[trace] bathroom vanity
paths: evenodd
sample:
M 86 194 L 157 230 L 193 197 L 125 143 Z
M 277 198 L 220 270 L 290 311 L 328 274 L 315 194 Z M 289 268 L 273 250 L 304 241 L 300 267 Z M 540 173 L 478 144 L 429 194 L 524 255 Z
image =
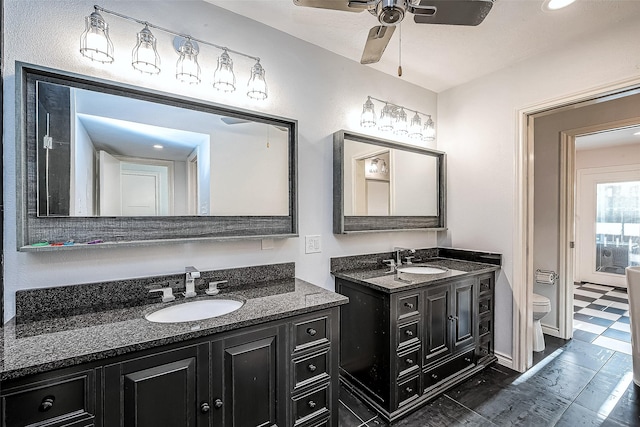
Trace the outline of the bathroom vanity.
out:
M 341 308 L 341 346 L 340 373 L 341 381 L 356 395 L 373 408 L 388 422 L 397 420 L 449 388 L 463 381 L 496 361 L 493 339 L 495 276 L 500 264 L 500 256 L 495 254 L 480 254 L 464 251 L 432 249 L 418 252 L 424 263 L 399 267 L 400 275 L 383 264 L 383 259 L 392 259 L 394 254 L 377 254 L 371 256 L 332 258 L 332 271 L 336 278 L 336 292 L 349 297 L 350 303 Z M 405 275 L 401 272 L 408 267 L 418 267 L 414 273 Z M 432 275 L 435 268 L 443 269 Z
M 168 305 L 185 303 L 157 303 L 23 322 L 12 320 L 4 328 L 0 398 L 2 426 L 197 426 L 337 426 L 338 393 L 339 305 L 347 303 L 347 298 L 297 279 L 287 277 L 253 284 L 233 285 L 221 290 L 222 297 L 242 301 L 243 307 L 226 315 L 203 320 L 175 323 L 154 323 L 144 319 L 146 315 Z M 255 278 L 268 274 L 266 265 L 264 270 L 253 270 Z M 47 290 L 51 297 L 62 288 Z M 193 300 L 220 298 L 204 295 Z M 293 266 L 285 263 L 284 269 L 293 272 Z M 220 276 L 234 277 L 234 271 Z M 202 273 L 208 280 L 214 276 Z

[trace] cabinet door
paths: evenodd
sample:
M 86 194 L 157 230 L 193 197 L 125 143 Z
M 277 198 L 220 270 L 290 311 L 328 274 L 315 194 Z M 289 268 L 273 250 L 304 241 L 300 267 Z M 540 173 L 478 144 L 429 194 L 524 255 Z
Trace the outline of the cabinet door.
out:
M 429 288 L 425 291 L 424 306 L 424 355 L 425 365 L 429 364 L 452 353 L 450 334 L 451 334 L 450 320 L 448 318 L 450 312 L 451 294 L 451 287 L 449 283 L 445 285 Z
M 209 397 L 208 344 L 201 344 L 134 359 L 105 367 L 104 404 L 104 426 L 150 427 L 165 426 L 186 427 L 209 426 Z
M 223 381 L 214 381 L 214 425 L 234 427 L 285 425 L 286 407 L 286 387 L 287 381 L 286 371 L 285 333 L 278 326 L 227 338 L 212 343 L 213 355 L 213 372 L 224 372 Z
M 453 285 L 453 291 L 454 293 L 452 301 L 453 308 L 449 318 L 452 325 L 453 349 L 454 353 L 460 351 L 466 347 L 473 346 L 475 342 L 477 315 L 476 309 L 477 307 L 477 278 L 472 278 L 458 282 Z

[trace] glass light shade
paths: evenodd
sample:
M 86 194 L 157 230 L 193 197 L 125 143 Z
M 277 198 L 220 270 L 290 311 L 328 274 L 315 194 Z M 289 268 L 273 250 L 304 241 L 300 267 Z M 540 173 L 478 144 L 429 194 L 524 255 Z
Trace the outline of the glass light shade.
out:
M 396 118 L 393 129 L 394 129 L 394 134 L 403 136 L 408 134 L 408 130 L 407 115 L 403 108 L 400 108 L 399 112 L 397 113 Z
M 435 140 L 436 131 L 435 130 L 435 124 L 430 115 L 427 121 L 424 126 L 424 139 L 427 141 L 431 141 Z
M 393 107 L 387 104 L 386 103 L 381 112 L 379 125 L 378 129 L 382 131 L 390 131 L 394 129 Z
M 233 62 L 225 49 L 222 54 L 218 58 L 218 63 L 217 68 L 214 73 L 214 80 L 213 87 L 224 92 L 231 92 L 235 90 L 235 76 L 233 70 Z
M 132 66 L 141 72 L 151 74 L 158 74 L 160 71 L 160 58 L 156 48 L 156 39 L 146 25 L 137 35 L 137 43 L 133 49 L 132 54 Z
M 361 121 L 360 123 L 362 127 L 374 127 L 376 124 L 376 119 L 374 105 L 369 96 L 367 100 L 363 105 L 363 110 L 361 116 Z
M 81 37 L 80 53 L 91 60 L 103 63 L 111 63 L 114 59 L 114 48 L 109 36 L 108 24 L 104 20 L 97 10 L 85 18 L 85 30 Z
M 422 134 L 422 124 L 421 119 L 417 112 L 416 112 L 412 118 L 410 122 L 409 129 L 409 138 L 414 139 L 421 139 L 423 135 Z
M 265 72 L 258 60 L 251 70 L 251 75 L 248 83 L 247 90 L 247 95 L 251 98 L 259 100 L 263 100 L 267 98 L 267 86 L 265 78 Z
M 374 173 L 372 174 L 378 173 L 378 161 L 380 161 L 376 158 L 375 158 L 371 160 L 371 161 L 369 169 L 369 173 Z
M 197 61 L 198 50 L 194 46 L 192 42 L 187 38 L 180 47 L 179 50 L 179 58 L 176 67 L 176 78 L 184 83 L 195 84 L 200 83 L 200 67 Z

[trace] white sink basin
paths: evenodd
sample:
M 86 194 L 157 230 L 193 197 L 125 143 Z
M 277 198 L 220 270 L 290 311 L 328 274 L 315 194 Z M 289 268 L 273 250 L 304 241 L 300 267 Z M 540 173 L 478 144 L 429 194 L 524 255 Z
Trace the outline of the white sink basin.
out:
M 446 274 L 449 270 L 443 267 L 425 266 L 416 266 L 412 267 L 405 267 L 398 269 L 399 278 L 407 280 L 433 279 Z
M 188 302 L 164 308 L 148 314 L 144 317 L 149 321 L 159 323 L 171 323 L 195 321 L 221 316 L 237 310 L 242 307 L 243 303 L 235 300 L 223 299 L 212 299 L 208 300 L 203 300 Z

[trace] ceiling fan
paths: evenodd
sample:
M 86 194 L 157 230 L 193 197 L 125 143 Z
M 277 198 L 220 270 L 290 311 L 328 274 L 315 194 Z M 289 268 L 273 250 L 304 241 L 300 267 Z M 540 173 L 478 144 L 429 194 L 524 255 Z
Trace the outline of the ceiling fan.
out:
M 293 0 L 294 4 L 298 6 L 337 10 L 357 13 L 367 10 L 376 17 L 381 25 L 373 27 L 369 32 L 361 60 L 361 64 L 371 64 L 379 61 L 385 49 L 395 30 L 395 26 L 403 20 L 407 12 L 414 14 L 414 22 L 422 24 L 439 24 L 473 26 L 479 25 L 491 10 L 494 0 Z

